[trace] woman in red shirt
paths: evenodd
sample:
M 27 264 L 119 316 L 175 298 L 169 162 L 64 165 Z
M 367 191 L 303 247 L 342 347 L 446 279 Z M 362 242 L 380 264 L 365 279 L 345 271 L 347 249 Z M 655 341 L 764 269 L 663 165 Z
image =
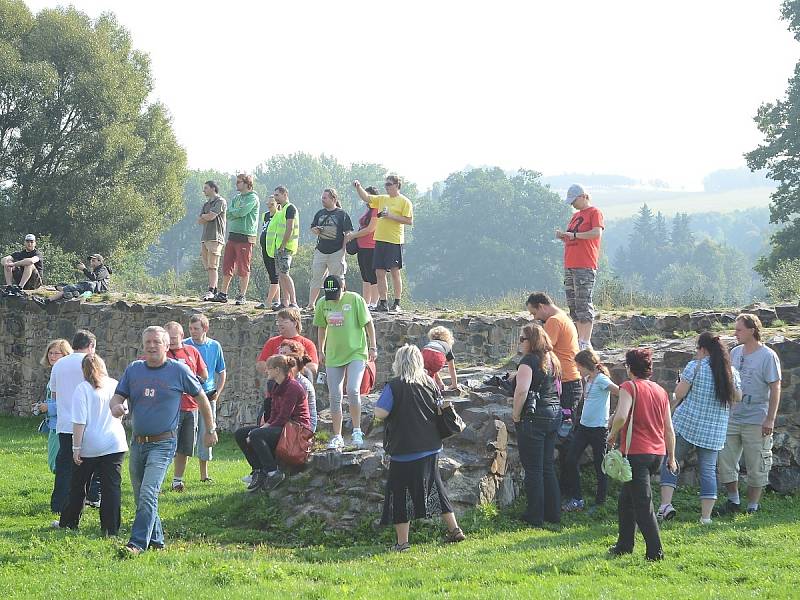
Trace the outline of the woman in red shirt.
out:
M 635 531 L 637 524 L 645 540 L 647 560 L 660 560 L 664 557 L 656 516 L 653 508 L 650 476 L 659 470 L 663 457 L 667 455 L 667 464 L 670 471 L 677 472 L 677 465 L 674 458 L 675 438 L 671 417 L 668 393 L 660 386 L 649 379 L 652 374 L 652 352 L 648 349 L 633 349 L 626 352 L 626 364 L 629 380 L 620 386 L 619 398 L 608 439 L 609 446 L 613 447 L 619 435 L 621 452 L 627 457 L 632 469 L 632 480 L 622 484 L 618 504 L 619 533 L 617 543 L 608 550 L 614 556 L 633 552 Z M 626 436 L 633 420 L 630 447 L 626 446 Z

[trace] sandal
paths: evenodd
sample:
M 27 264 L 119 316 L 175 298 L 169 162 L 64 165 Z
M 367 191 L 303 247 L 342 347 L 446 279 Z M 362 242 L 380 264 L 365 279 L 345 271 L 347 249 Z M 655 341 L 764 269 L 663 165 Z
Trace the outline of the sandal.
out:
M 465 540 L 467 538 L 461 529 L 458 527 L 453 530 L 448 531 L 443 540 L 444 543 L 457 543 Z

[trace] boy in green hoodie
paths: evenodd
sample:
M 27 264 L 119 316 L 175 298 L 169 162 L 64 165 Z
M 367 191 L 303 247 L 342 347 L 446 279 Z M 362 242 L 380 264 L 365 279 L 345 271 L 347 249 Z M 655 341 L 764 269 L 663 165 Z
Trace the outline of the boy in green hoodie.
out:
M 245 301 L 245 296 L 249 281 L 253 247 L 256 241 L 260 203 L 258 195 L 253 191 L 253 179 L 251 175 L 243 174 L 238 174 L 236 181 L 237 194 L 230 203 L 227 210 L 227 217 L 229 234 L 223 257 L 223 281 L 220 290 L 212 301 L 226 303 L 228 299 L 227 293 L 235 270 L 239 277 L 239 294 L 236 298 L 236 305 L 242 305 Z

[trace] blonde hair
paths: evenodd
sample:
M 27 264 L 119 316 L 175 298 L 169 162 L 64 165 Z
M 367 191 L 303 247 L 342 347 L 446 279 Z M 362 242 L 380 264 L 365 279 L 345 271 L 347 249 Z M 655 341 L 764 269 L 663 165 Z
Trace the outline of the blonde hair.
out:
M 69 342 L 65 339 L 59 338 L 49 342 L 47 346 L 44 354 L 40 361 L 40 365 L 50 369 L 49 357 L 48 359 L 49 352 L 57 345 L 59 349 L 65 356 L 73 353 L 73 350 Z
M 425 371 L 423 359 L 421 352 L 417 346 L 406 344 L 399 348 L 396 352 L 392 367 L 392 373 L 402 381 L 408 383 L 415 383 L 431 387 L 435 387 L 435 383 Z
M 102 358 L 95 353 L 91 354 L 87 354 L 82 361 L 82 371 L 84 379 L 91 384 L 94 389 L 100 388 L 103 381 L 108 375 L 106 365 Z
M 442 341 L 446 343 L 452 347 L 454 343 L 454 337 L 452 331 L 447 328 L 443 326 L 436 326 L 429 330 L 427 334 L 429 340 L 437 340 Z
M 299 308 L 287 307 L 283 308 L 277 312 L 277 319 L 289 320 L 293 321 L 296 327 L 298 334 L 302 334 L 302 320 Z

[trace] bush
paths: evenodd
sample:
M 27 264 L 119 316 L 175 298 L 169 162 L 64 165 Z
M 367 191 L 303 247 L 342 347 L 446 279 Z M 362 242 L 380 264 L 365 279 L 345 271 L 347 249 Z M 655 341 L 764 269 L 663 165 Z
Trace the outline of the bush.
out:
M 800 258 L 781 260 L 772 271 L 768 272 L 765 278 L 765 282 L 770 298 L 774 301 L 797 301 L 800 296 Z

